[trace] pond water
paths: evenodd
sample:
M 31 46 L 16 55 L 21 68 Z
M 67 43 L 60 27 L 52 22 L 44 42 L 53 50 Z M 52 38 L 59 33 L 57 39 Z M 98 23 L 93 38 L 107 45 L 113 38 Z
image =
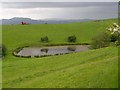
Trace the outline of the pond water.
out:
M 22 49 L 18 54 L 17 52 L 17 55 L 22 56 L 34 56 L 32 57 L 36 56 L 49 55 L 63 54 L 67 53 L 78 52 L 89 50 L 89 45 L 71 45 L 67 46 L 55 46 L 41 47 L 26 47 Z M 68 47 L 72 47 L 70 46 L 77 48 L 73 51 L 69 50 Z M 49 50 L 46 52 L 41 50 L 44 48 L 47 48 Z

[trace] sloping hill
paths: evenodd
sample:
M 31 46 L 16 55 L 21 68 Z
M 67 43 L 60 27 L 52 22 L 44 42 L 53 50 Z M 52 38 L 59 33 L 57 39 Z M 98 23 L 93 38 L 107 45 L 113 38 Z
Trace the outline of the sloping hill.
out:
M 83 88 L 113 88 L 118 87 L 118 48 L 116 47 L 109 47 L 101 49 L 92 50 L 84 52 L 77 53 L 58 56 L 54 56 L 41 58 L 19 58 L 12 56 L 12 52 L 15 48 L 26 45 L 39 45 L 44 44 L 39 41 L 42 36 L 48 36 L 50 40 L 49 44 L 68 44 L 68 42 L 66 42 L 66 38 L 70 35 L 75 35 L 77 36 L 77 40 L 76 44 L 79 43 L 90 43 L 92 38 L 93 37 L 100 32 L 106 30 L 106 27 L 110 26 L 113 22 L 117 22 L 117 19 L 112 19 L 108 20 L 99 21 L 85 22 L 78 23 L 64 24 L 58 24 L 36 25 L 3 25 L 3 44 L 6 45 L 7 49 L 8 49 L 7 54 L 2 63 L 3 67 L 3 87 L 6 88 L 16 87 L 19 88 L 36 87 L 40 88 L 44 87 L 45 88 L 49 87 L 72 88 L 78 88 L 76 87 Z
M 117 54 L 118 56 L 117 48 L 115 47 L 108 47 L 110 48 L 106 48 L 95 50 L 84 52 L 79 53 L 71 54 L 60 56 L 54 56 L 42 58 L 36 58 L 38 59 L 33 58 L 29 59 L 17 58 L 6 58 L 6 61 L 4 61 L 3 66 L 3 87 L 22 87 L 26 88 L 35 87 L 39 88 L 40 87 L 47 88 L 51 87 L 56 88 L 56 87 L 65 88 L 107 88 L 113 88 L 118 87 L 118 59 Z

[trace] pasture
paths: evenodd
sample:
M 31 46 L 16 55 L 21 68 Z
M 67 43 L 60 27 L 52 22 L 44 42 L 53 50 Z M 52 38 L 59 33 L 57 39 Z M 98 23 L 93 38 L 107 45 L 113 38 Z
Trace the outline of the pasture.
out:
M 90 44 L 93 37 L 101 32 L 105 31 L 107 27 L 109 27 L 113 22 L 117 22 L 117 19 L 110 19 L 106 20 L 99 21 L 80 22 L 78 23 L 60 24 L 50 24 L 28 25 L 3 25 L 2 36 L 3 34 L 3 43 L 7 48 L 7 54 L 3 61 L 2 62 L 3 88 L 114 88 L 118 87 L 118 47 L 113 47 L 113 46 L 100 49 L 91 50 L 77 53 L 66 54 L 64 55 L 47 57 L 37 58 L 21 58 L 13 56 L 12 53 L 13 50 L 19 47 L 29 45 L 33 46 L 36 45 L 36 46 L 49 44 L 53 45 L 58 44 L 60 45 L 65 44 L 69 44 L 71 43 L 67 42 L 67 37 L 71 35 L 75 35 L 77 38 L 77 42 L 74 43 L 77 44 L 88 43 Z M 51 40 L 47 43 L 44 43 L 40 42 L 40 38 L 44 36 L 48 36 L 49 40 Z

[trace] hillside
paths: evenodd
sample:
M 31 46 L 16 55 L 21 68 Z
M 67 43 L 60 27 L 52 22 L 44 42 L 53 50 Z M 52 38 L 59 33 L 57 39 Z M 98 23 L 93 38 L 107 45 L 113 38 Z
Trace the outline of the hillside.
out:
M 48 36 L 50 40 L 49 44 L 68 44 L 70 43 L 66 42 L 66 38 L 70 35 L 74 35 L 78 38 L 76 44 L 85 43 L 90 43 L 92 38 L 93 37 L 99 33 L 106 30 L 106 28 L 112 24 L 113 22 L 117 22 L 117 19 L 108 19 L 110 20 L 95 21 L 83 22 L 67 24 L 47 24 L 40 25 L 42 24 L 30 25 L 3 25 L 3 44 L 6 45 L 7 49 L 7 54 L 2 63 L 3 67 L 2 69 L 3 73 L 3 87 L 6 88 L 38 88 L 70 88 L 114 88 L 118 87 L 118 48 L 116 47 L 109 47 L 105 48 L 86 51 L 84 52 L 69 54 L 57 56 L 53 56 L 40 58 L 23 58 L 15 57 L 12 55 L 12 51 L 16 48 L 21 46 L 30 45 L 39 45 L 44 44 L 40 42 L 40 38 L 43 36 Z
M 22 87 L 26 88 L 35 87 L 40 88 L 38 87 L 45 88 L 50 88 L 48 87 L 54 88 L 58 87 L 65 88 L 85 88 L 83 87 L 90 88 L 113 88 L 118 87 L 118 59 L 117 54 L 118 56 L 117 48 L 113 47 L 109 47 L 111 48 L 107 48 L 98 50 L 94 50 L 80 53 L 64 55 L 62 56 L 54 56 L 50 57 L 40 58 L 34 59 L 36 58 L 29 59 L 17 58 L 13 57 L 9 58 L 6 58 L 6 61 L 3 62 L 3 87 L 18 87 L 16 88 Z
M 80 22 L 91 21 L 91 19 L 67 19 L 69 20 L 65 19 L 51 19 L 53 18 L 49 19 L 45 19 L 41 20 L 43 19 L 39 20 L 35 20 L 30 18 L 18 17 L 13 17 L 15 18 L 8 19 L 4 19 L 0 20 L 0 23 L 1 21 L 3 25 L 7 25 L 16 24 L 20 24 L 22 22 L 26 22 L 30 24 L 54 24 L 58 23 L 56 24 L 67 23 L 76 22 Z

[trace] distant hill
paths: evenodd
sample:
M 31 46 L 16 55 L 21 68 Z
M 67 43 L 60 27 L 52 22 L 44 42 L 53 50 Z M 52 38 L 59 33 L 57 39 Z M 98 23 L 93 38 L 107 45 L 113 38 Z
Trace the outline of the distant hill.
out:
M 18 17 L 13 17 L 15 18 L 8 19 L 4 19 L 0 20 L 1 23 L 2 21 L 2 24 L 20 24 L 22 22 L 26 22 L 32 24 L 56 24 L 65 23 L 78 22 L 91 21 L 91 19 L 68 19 L 70 20 L 66 19 L 67 20 L 61 19 L 48 19 L 40 20 L 36 20 L 28 18 Z

